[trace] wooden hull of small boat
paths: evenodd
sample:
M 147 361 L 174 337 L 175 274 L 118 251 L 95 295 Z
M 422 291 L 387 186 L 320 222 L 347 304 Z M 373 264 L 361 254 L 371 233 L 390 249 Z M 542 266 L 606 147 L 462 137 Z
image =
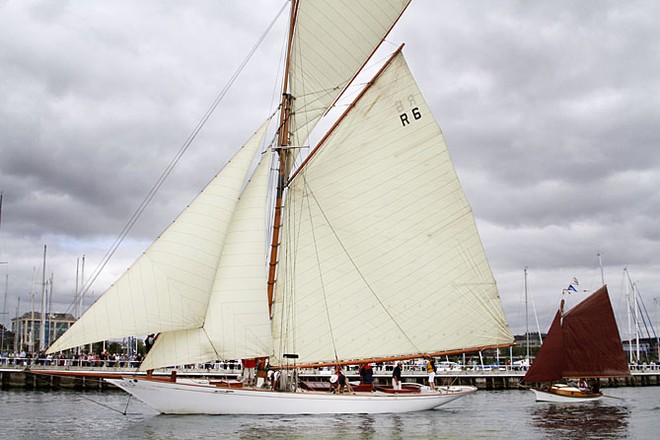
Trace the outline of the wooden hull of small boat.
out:
M 536 401 L 560 403 L 573 403 L 595 401 L 602 398 L 602 393 L 592 393 L 584 392 L 577 388 L 569 386 L 553 386 L 546 390 L 542 390 L 533 388 L 530 389 L 535 393 Z
M 147 379 L 124 378 L 120 379 L 105 379 L 110 383 L 129 393 L 162 414 L 325 414 L 348 413 L 400 413 L 427 410 L 439 407 L 475 391 L 476 387 L 462 386 L 436 392 L 425 390 L 417 394 L 389 394 L 377 392 L 346 394 L 332 394 L 325 392 L 279 392 L 267 390 L 223 388 L 209 384 L 153 381 Z

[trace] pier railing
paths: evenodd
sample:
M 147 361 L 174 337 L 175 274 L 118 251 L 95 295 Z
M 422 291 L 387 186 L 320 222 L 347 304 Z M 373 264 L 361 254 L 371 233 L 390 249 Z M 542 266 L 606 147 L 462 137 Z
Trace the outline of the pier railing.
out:
M 0 358 L 0 383 L 2 389 L 13 388 L 36 388 L 108 389 L 110 385 L 103 378 L 132 375 L 146 375 L 146 372 L 138 370 L 138 365 L 131 361 L 103 360 L 83 361 L 72 359 L 60 359 L 56 360 L 24 358 Z M 510 389 L 519 388 L 526 372 L 526 368 L 505 366 L 500 367 L 473 365 L 466 366 L 454 364 L 449 368 L 440 368 L 436 375 L 437 385 L 471 385 L 481 389 Z M 193 364 L 159 369 L 152 372 L 154 376 L 171 377 L 173 372 L 180 378 L 208 380 L 241 380 L 243 372 L 239 361 L 222 362 L 218 361 L 201 364 Z M 631 365 L 631 374 L 630 378 L 614 379 L 601 379 L 602 387 L 660 385 L 660 368 L 655 364 Z M 425 366 L 403 363 L 402 376 L 405 382 L 426 384 L 428 380 Z M 332 368 L 299 369 L 298 375 L 301 380 L 310 381 L 328 381 L 334 372 Z M 391 380 L 393 365 L 389 364 L 378 365 L 372 364 L 375 383 L 388 384 Z M 351 381 L 359 381 L 358 366 L 346 366 L 343 371 Z
M 134 372 L 138 370 L 141 361 L 129 358 L 109 359 L 101 359 L 93 357 L 73 359 L 61 359 L 1 356 L 0 361 L 0 368 L 20 370 L 31 368 L 59 370 L 101 371 Z M 447 367 L 441 366 L 437 368 L 437 376 L 457 376 L 476 375 L 480 376 L 501 375 L 523 376 L 527 370 L 527 366 L 497 365 L 469 365 L 453 364 Z M 241 375 L 242 367 L 240 361 L 231 360 L 173 366 L 156 370 L 164 374 L 168 374 L 173 370 L 184 373 L 202 372 L 229 375 Z M 420 363 L 403 363 L 402 374 L 413 377 L 427 375 L 426 367 Z M 655 374 L 660 371 L 660 365 L 652 363 L 630 364 L 630 371 L 634 374 L 646 373 Z M 328 377 L 335 372 L 331 366 L 322 368 L 304 369 L 299 370 L 300 375 Z M 394 363 L 373 364 L 373 371 L 376 376 L 390 376 L 394 367 Z M 358 376 L 359 365 L 350 365 L 343 368 L 348 376 Z

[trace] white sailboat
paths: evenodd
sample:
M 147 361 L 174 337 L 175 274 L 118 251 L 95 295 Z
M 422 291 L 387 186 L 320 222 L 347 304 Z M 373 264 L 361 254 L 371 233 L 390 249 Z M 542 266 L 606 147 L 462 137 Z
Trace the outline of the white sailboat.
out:
M 358 0 L 337 6 L 332 2 L 294 0 L 291 7 L 290 30 L 277 144 L 263 153 L 252 175 L 254 156 L 259 156 L 266 125 L 259 129 L 215 178 L 112 287 L 48 350 L 54 352 L 101 340 L 160 333 L 141 370 L 213 360 L 267 357 L 271 366 L 282 368 L 286 378 L 289 358 L 295 357 L 298 367 L 343 365 L 460 353 L 510 345 L 514 341 L 505 320 L 497 289 L 468 203 L 451 162 L 440 129 L 413 78 L 399 47 L 299 167 L 293 168 L 295 156 L 313 128 L 360 71 L 408 5 L 409 0 Z M 434 408 L 476 390 L 472 387 L 419 388 L 415 393 L 360 392 L 344 394 L 298 390 L 296 381 L 289 380 L 285 391 L 225 388 L 213 384 L 128 378 L 109 380 L 162 413 L 253 414 L 350 413 L 407 412 Z M 269 189 L 271 155 L 277 168 L 276 189 Z M 273 193 L 276 201 L 273 214 L 267 210 Z

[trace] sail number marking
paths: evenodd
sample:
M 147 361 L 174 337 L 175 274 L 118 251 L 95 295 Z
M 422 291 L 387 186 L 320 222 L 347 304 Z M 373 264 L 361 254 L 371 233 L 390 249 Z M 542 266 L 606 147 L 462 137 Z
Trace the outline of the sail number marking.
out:
M 422 118 L 422 114 L 418 106 L 416 106 L 415 100 L 413 95 L 409 95 L 407 100 L 407 104 L 412 107 L 409 112 L 405 111 L 404 102 L 400 100 L 396 101 L 395 104 L 396 109 L 399 113 L 399 118 L 403 126 L 409 125 L 413 122 Z

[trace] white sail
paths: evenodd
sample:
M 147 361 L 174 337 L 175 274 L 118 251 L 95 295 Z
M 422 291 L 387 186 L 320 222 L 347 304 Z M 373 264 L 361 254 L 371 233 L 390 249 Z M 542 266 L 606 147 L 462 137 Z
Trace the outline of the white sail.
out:
M 225 167 L 146 251 L 86 312 L 76 323 L 49 348 L 50 353 L 102 340 L 184 329 L 198 328 L 203 324 L 226 235 L 237 203 L 255 156 L 262 142 L 267 126 L 266 122 Z
M 470 208 L 449 157 L 441 131 L 410 73 L 402 55 L 398 54 L 294 179 L 288 192 L 273 322 L 273 333 L 276 359 L 286 352 L 298 353 L 300 363 L 331 362 L 338 360 L 379 358 L 466 349 L 512 342 L 493 277 Z
M 391 28 L 410 2 L 410 0 L 354 0 L 337 2 L 317 0 L 313 1 L 301 1 L 298 6 L 290 66 L 290 92 L 294 98 L 292 103 L 291 134 L 291 142 L 296 145 L 303 145 L 309 134 L 320 118 L 333 103 L 389 32 Z
M 243 192 L 230 223 L 203 325 L 193 329 L 164 332 L 159 335 L 154 346 L 140 367 L 144 370 L 167 366 L 224 359 L 235 359 L 270 355 L 272 351 L 272 340 L 267 301 L 267 206 L 270 154 L 265 154 Z

